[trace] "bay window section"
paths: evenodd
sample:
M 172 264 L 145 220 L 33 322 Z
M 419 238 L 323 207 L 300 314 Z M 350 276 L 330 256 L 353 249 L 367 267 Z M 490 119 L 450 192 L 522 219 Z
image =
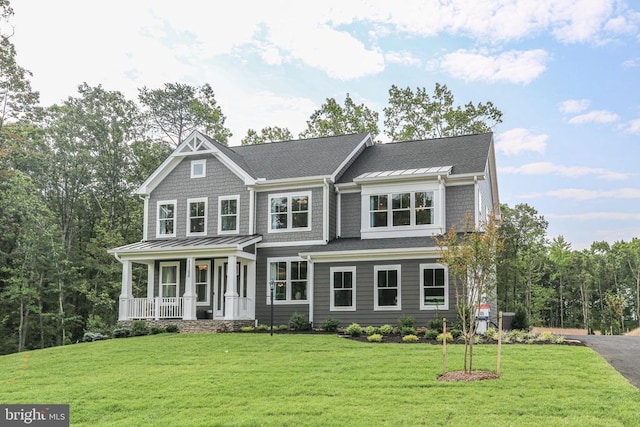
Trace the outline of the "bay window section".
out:
M 308 270 L 307 262 L 295 259 L 282 259 L 280 260 L 269 260 L 269 282 L 273 281 L 275 285 L 274 296 L 275 303 L 306 303 L 308 300 Z M 270 292 L 270 286 L 267 282 L 267 301 L 269 304 Z
M 421 309 L 426 310 L 446 310 L 449 308 L 448 295 L 448 276 L 446 266 L 433 263 L 435 264 L 420 264 L 420 271 L 421 299 Z
M 388 266 L 374 266 L 374 310 L 401 310 L 401 269 L 400 265 L 390 265 Z
M 370 229 L 379 229 L 383 228 L 392 229 L 399 229 L 406 227 L 431 226 L 435 224 L 435 214 L 434 191 L 411 191 L 409 192 L 369 195 L 369 216 L 369 223 L 365 225 Z M 388 202 L 390 198 L 391 203 Z
M 392 206 L 393 226 L 404 226 L 411 225 L 411 193 L 402 193 L 398 194 L 393 194 L 392 199 Z
M 157 237 L 175 237 L 176 234 L 175 223 L 176 201 L 160 201 L 157 205 L 157 228 L 156 233 Z
M 387 195 L 371 195 L 370 198 L 370 227 L 387 227 L 387 215 L 388 217 L 387 208 Z
M 311 214 L 310 210 L 311 200 L 311 193 L 309 192 L 294 194 L 275 194 L 269 196 L 269 232 L 304 231 L 310 230 L 311 226 Z
M 430 225 L 434 224 L 434 195 L 432 191 L 424 192 L 415 192 L 414 196 L 415 216 L 415 221 L 416 225 Z

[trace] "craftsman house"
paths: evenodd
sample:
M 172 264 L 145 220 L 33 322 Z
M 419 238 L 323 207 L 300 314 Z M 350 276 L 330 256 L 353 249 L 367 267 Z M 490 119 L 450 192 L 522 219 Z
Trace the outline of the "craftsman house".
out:
M 446 267 L 438 262 L 438 251 L 431 236 L 446 232 L 453 224 L 464 225 L 468 213 L 478 222 L 499 205 L 492 133 L 420 141 L 374 144 L 369 134 L 356 134 L 246 146 L 226 147 L 197 131 L 192 133 L 137 190 L 144 202 L 144 234 L 140 242 L 109 250 L 124 266 L 118 316 L 121 321 L 136 319 L 215 319 L 269 324 L 272 298 L 275 324 L 287 323 L 293 312 L 304 313 L 315 326 L 329 317 L 365 325 L 395 324 L 400 316 L 414 316 L 420 325 L 438 314 L 455 317 L 455 296 Z M 132 294 L 132 265 L 136 263 L 148 266 L 146 295 Z

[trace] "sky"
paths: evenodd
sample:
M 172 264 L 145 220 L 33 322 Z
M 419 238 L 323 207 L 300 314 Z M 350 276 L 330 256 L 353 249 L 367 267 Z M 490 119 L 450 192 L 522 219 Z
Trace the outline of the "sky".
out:
M 379 112 L 381 129 L 391 86 L 434 89 L 436 82 L 447 85 L 458 104 L 492 101 L 503 113 L 503 122 L 494 128 L 500 202 L 513 207 L 521 202 L 533 206 L 549 223 L 549 239 L 562 235 L 577 250 L 587 248 L 595 241 L 614 242 L 640 236 L 640 3 L 632 0 L 468 0 L 360 1 L 243 1 L 223 2 L 147 0 L 88 1 L 84 0 L 11 0 L 18 64 L 32 72 L 31 82 L 45 107 L 77 95 L 77 86 L 83 82 L 122 92 L 130 99 L 137 99 L 139 87 L 158 88 L 170 82 L 212 86 L 233 135 L 229 145 L 238 145 L 249 128 L 258 130 L 266 126 L 288 127 L 295 136 L 306 127 L 306 119 L 330 97 L 342 103 L 347 95 Z

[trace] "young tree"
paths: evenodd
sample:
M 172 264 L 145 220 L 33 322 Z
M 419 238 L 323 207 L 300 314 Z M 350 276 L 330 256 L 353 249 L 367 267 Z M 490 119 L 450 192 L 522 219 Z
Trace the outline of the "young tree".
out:
M 497 218 L 493 214 L 477 228 L 473 224 L 473 220 L 469 215 L 465 229 L 460 232 L 453 226 L 446 234 L 435 239 L 441 253 L 441 262 L 448 266 L 449 273 L 454 279 L 454 284 L 457 314 L 462 327 L 462 333 L 465 342 L 464 361 L 464 373 L 470 373 L 473 369 L 473 345 L 477 327 L 476 316 L 478 308 L 485 298 L 494 294 L 496 289 L 496 263 L 503 246 L 498 230 Z
M 288 128 L 274 127 L 269 126 L 262 129 L 259 135 L 254 129 L 248 129 L 247 134 L 241 141 L 241 145 L 247 145 L 260 144 L 272 142 L 291 140 L 293 136 Z
M 165 142 L 167 138 L 173 147 L 177 146 L 194 130 L 200 130 L 225 146 L 232 134 L 230 130 L 224 126 L 226 118 L 223 113 L 215 98 L 213 90 L 209 84 L 198 87 L 177 83 L 166 83 L 163 89 L 151 89 L 144 87 L 139 90 L 139 100 L 144 107 L 150 132 L 153 140 Z
M 317 110 L 312 114 L 307 122 L 307 129 L 299 134 L 299 138 L 309 138 L 340 135 L 344 134 L 369 132 L 375 140 L 379 132 L 378 123 L 378 113 L 372 110 L 364 104 L 356 105 L 347 92 L 343 107 L 333 98 L 327 98 L 325 103 Z
M 494 106 L 492 102 L 474 104 L 469 102 L 463 106 L 454 106 L 454 98 L 447 86 L 436 83 L 432 98 L 427 92 L 425 88 L 416 88 L 415 92 L 409 87 L 403 89 L 393 85 L 389 90 L 389 97 L 388 106 L 384 108 L 386 133 L 393 141 L 417 140 L 488 132 L 496 125 L 502 122 L 502 112 Z

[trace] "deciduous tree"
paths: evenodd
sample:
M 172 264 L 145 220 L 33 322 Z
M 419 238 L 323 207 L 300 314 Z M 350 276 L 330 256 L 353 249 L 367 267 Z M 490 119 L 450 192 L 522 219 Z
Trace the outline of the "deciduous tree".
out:
M 300 133 L 300 138 L 309 138 L 340 135 L 355 133 L 364 133 L 369 132 L 375 140 L 379 132 L 378 123 L 378 113 L 368 107 L 364 104 L 357 105 L 347 92 L 343 107 L 333 98 L 327 98 L 325 103 L 317 110 L 312 114 L 307 122 L 307 129 Z
M 279 141 L 284 141 L 293 139 L 293 136 L 288 128 L 276 127 L 269 126 L 262 129 L 259 134 L 254 129 L 249 129 L 246 136 L 241 141 L 241 145 L 247 145 L 260 144 Z

